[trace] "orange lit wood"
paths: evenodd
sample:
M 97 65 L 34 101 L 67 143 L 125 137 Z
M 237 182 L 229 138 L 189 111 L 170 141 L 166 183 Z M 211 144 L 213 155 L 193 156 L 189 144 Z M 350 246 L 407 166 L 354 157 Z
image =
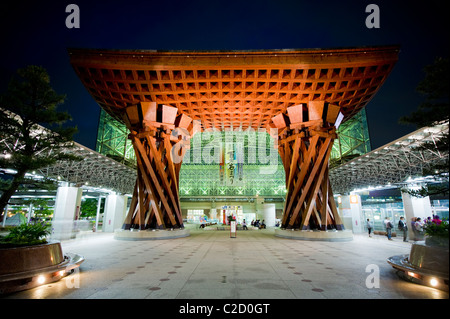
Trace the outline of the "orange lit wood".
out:
M 295 228 L 303 230 L 311 228 L 318 228 L 322 230 L 332 229 L 343 230 L 343 225 L 337 211 L 331 191 L 328 174 L 328 164 L 334 138 L 337 138 L 335 124 L 339 114 L 339 107 L 322 101 L 292 107 L 289 111 L 284 125 L 294 127 L 293 129 L 281 126 L 277 129 L 283 129 L 279 137 L 279 151 L 285 167 L 287 179 L 287 193 L 283 218 L 281 227 L 289 229 Z M 297 116 L 302 109 L 304 117 Z M 281 117 L 277 115 L 274 122 Z M 300 127 L 303 134 L 298 133 Z
M 132 142 L 135 151 L 137 162 L 137 180 L 133 197 L 128 213 L 123 226 L 124 229 L 136 228 L 140 229 L 153 228 L 163 229 L 170 228 L 183 228 L 183 223 L 179 201 L 178 186 L 179 171 L 175 168 L 177 164 L 173 163 L 171 151 L 173 145 L 179 142 L 178 138 L 171 138 L 172 128 L 175 128 L 177 109 L 169 106 L 163 105 L 141 103 L 134 106 L 127 107 L 123 115 L 123 120 L 128 126 L 131 132 L 129 136 Z M 186 116 L 183 122 L 178 121 L 177 125 L 183 123 L 185 127 L 191 122 Z
M 132 51 L 75 49 L 69 50 L 71 64 L 84 85 L 96 101 L 107 113 L 128 126 L 137 158 L 138 176 L 130 209 L 124 223 L 124 228 L 137 227 L 141 229 L 149 227 L 163 228 L 182 227 L 178 190 L 181 162 L 172 163 L 169 155 L 176 140 L 169 135 L 176 128 L 185 129 L 188 135 L 203 129 L 234 130 L 279 128 L 279 152 L 285 169 L 287 193 L 283 227 L 305 229 L 314 224 L 322 229 L 333 227 L 343 229 L 334 201 L 328 177 L 328 161 L 333 141 L 336 137 L 335 122 L 344 122 L 365 107 L 383 84 L 398 59 L 399 46 L 372 47 L 329 49 L 250 51 L 185 51 L 167 52 L 138 50 Z
M 219 130 L 269 128 L 273 117 L 280 113 L 287 115 L 287 108 L 311 101 L 326 101 L 340 107 L 346 120 L 361 110 L 373 97 L 388 76 L 398 58 L 399 47 L 395 46 L 357 48 L 249 51 L 186 51 L 167 52 L 139 50 L 134 51 L 82 49 L 69 49 L 70 59 L 75 71 L 92 96 L 105 111 L 120 121 L 125 108 L 142 102 L 147 103 L 152 102 L 176 107 L 179 114 L 184 114 L 195 120 L 201 121 L 203 128 L 209 129 L 214 127 Z

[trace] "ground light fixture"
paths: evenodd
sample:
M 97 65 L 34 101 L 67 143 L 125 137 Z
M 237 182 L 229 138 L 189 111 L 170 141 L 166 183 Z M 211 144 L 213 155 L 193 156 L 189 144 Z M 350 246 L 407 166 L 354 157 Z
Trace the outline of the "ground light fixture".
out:
M 32 269 L 26 264 L 24 270 L 19 272 L 3 273 L 0 276 L 0 296 L 4 294 L 30 289 L 55 282 L 73 274 L 80 265 L 84 261 L 84 257 L 80 255 L 72 253 L 65 253 L 63 261 L 56 264 L 47 265 L 46 264 L 39 268 Z
M 39 275 L 37 278 L 37 283 L 40 285 L 44 284 L 46 279 L 44 275 Z
M 60 270 L 55 272 L 47 273 L 43 273 L 38 275 L 34 277 L 36 284 L 34 287 L 37 287 L 42 285 L 51 283 L 59 280 L 73 273 L 73 269 L 71 269 L 67 271 L 65 270 Z M 34 279 L 30 280 L 33 281 L 33 280 Z
M 411 254 L 392 256 L 387 259 L 387 261 L 393 268 L 397 270 L 397 275 L 403 280 L 441 290 L 445 291 L 449 291 L 448 280 L 448 272 L 446 272 L 444 268 L 436 266 L 440 263 L 437 261 L 433 261 L 434 267 L 430 268 L 427 264 L 427 267 L 423 267 L 422 261 L 420 265 L 416 265 L 414 261 L 419 253 L 420 257 L 420 250 L 415 249 L 411 249 Z M 410 257 L 412 253 L 414 256 Z
M 435 278 L 431 278 L 429 281 L 430 285 L 434 287 L 438 286 L 439 283 L 437 279 Z
M 403 277 L 404 279 L 413 283 L 422 285 L 442 290 L 448 291 L 448 281 L 441 278 L 438 278 L 434 276 L 429 276 L 410 271 L 404 271 L 399 273 L 400 277 Z M 393 267 L 396 268 L 398 267 Z

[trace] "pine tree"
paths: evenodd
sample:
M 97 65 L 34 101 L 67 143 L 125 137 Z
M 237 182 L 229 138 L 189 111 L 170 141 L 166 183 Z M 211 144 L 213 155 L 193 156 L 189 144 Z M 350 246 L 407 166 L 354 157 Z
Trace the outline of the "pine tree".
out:
M 437 122 L 449 120 L 450 92 L 450 79 L 449 58 L 437 58 L 433 64 L 426 66 L 424 70 L 426 74 L 424 80 L 419 83 L 416 90 L 425 97 L 425 101 L 420 105 L 417 110 L 408 115 L 401 118 L 399 122 L 406 124 L 413 124 L 418 127 L 431 126 Z
M 437 58 L 433 64 L 425 67 L 425 71 L 426 75 L 424 79 L 417 87 L 417 91 L 425 96 L 425 100 L 417 109 L 409 115 L 401 118 L 399 123 L 416 125 L 419 128 L 427 126 L 432 126 L 449 120 L 450 92 L 450 79 L 449 58 Z M 432 175 L 437 180 L 444 181 L 441 183 L 427 185 L 418 190 L 411 190 L 405 189 L 403 190 L 416 197 L 424 197 L 432 195 L 449 195 L 449 189 L 448 175 L 449 169 L 449 160 L 447 155 L 444 162 L 435 163 L 430 169 L 426 169 L 422 172 L 424 176 Z M 429 143 L 425 143 L 419 147 L 423 150 L 437 150 L 443 154 L 448 153 L 449 145 L 449 134 L 447 132 L 439 139 Z
M 2 194 L 0 198 L 0 213 L 2 213 L 8 202 L 19 186 L 37 182 L 26 177 L 26 173 L 34 171 L 51 165 L 60 160 L 69 159 L 73 160 L 77 158 L 67 153 L 67 149 L 71 147 L 72 136 L 77 131 L 76 127 L 63 127 L 63 124 L 71 119 L 69 113 L 56 110 L 65 101 L 65 96 L 57 94 L 50 85 L 49 75 L 44 68 L 37 66 L 29 66 L 18 70 L 11 80 L 6 91 L 0 97 L 0 169 L 10 169 L 2 175 Z

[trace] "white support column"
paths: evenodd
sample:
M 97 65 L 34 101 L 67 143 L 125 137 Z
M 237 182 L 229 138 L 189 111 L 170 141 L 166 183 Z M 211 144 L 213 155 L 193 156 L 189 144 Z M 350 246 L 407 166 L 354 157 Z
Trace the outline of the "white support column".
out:
M 6 204 L 4 211 L 4 218 L 3 216 L 2 226 L 5 227 L 7 216 L 8 208 L 8 204 Z
M 345 229 L 352 229 L 353 233 L 362 233 L 364 230 L 364 224 L 362 210 L 361 197 L 356 194 L 347 195 L 341 196 L 339 206 L 340 214 L 343 219 Z
M 54 240 L 67 240 L 75 237 L 74 226 L 74 218 L 79 213 L 81 205 L 82 189 L 77 187 L 63 186 L 59 186 L 57 192 L 55 202 L 55 206 L 52 224 L 53 231 L 51 237 Z
M 262 209 L 263 209 L 264 198 L 257 196 L 254 202 L 255 206 L 255 220 L 260 219 L 262 222 L 263 216 L 262 218 L 263 213 Z
M 30 224 L 32 215 L 33 213 L 33 204 L 31 203 L 30 202 L 27 214 L 27 224 Z
M 433 215 L 430 199 L 428 196 L 423 198 L 415 197 L 405 192 L 402 192 L 402 198 L 405 215 L 405 219 L 407 222 L 408 228 L 409 238 L 414 238 L 414 234 L 412 228 L 411 222 L 413 218 L 420 217 L 424 222 L 427 217 L 432 217 L 432 213 Z
M 114 193 L 107 196 L 106 198 L 104 214 L 103 221 L 103 232 L 113 232 L 117 229 L 120 229 L 126 216 L 127 204 L 128 197 L 124 195 L 118 195 Z
M 276 214 L 275 205 L 274 203 L 264 203 L 262 206 L 263 214 L 263 218 L 265 223 L 267 227 L 274 227 L 275 225 Z
M 209 213 L 210 217 L 209 215 L 210 220 L 214 220 L 217 219 L 217 213 L 216 204 L 217 203 L 213 202 L 211 204 L 210 215 Z
M 104 196 L 99 196 L 97 204 L 97 209 L 95 225 L 95 229 L 96 233 L 98 231 L 98 227 L 100 215 L 101 204 L 103 197 Z

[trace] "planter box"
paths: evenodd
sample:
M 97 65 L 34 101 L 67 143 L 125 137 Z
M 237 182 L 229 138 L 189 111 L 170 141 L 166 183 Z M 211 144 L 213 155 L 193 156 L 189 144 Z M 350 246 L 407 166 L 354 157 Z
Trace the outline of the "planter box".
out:
M 387 261 L 393 268 L 400 270 L 399 276 L 404 279 L 416 283 L 429 286 L 443 290 L 448 291 L 449 267 L 449 248 L 444 246 L 439 246 L 429 245 L 424 242 L 417 242 L 411 245 L 410 255 L 399 255 L 388 258 Z
M 73 272 L 84 261 L 84 257 L 77 254 L 69 253 L 63 254 L 60 243 L 57 242 L 45 244 L 12 248 L 0 248 L 0 295 L 32 288 L 48 283 L 57 281 Z
M 434 246 L 427 245 L 423 243 L 414 243 L 411 248 L 409 259 L 410 264 L 417 269 L 422 269 L 426 271 L 431 271 L 440 273 L 445 274 L 448 278 L 449 270 L 449 249 L 444 247 Z
M 448 250 L 449 246 L 449 238 L 438 237 L 432 236 L 426 236 L 425 239 L 425 243 L 426 245 L 431 246 L 445 248 Z
M 64 261 L 64 257 L 60 243 L 48 243 L 43 245 L 28 246 L 12 248 L 0 249 L 0 275 L 12 274 L 30 271 L 57 265 Z

